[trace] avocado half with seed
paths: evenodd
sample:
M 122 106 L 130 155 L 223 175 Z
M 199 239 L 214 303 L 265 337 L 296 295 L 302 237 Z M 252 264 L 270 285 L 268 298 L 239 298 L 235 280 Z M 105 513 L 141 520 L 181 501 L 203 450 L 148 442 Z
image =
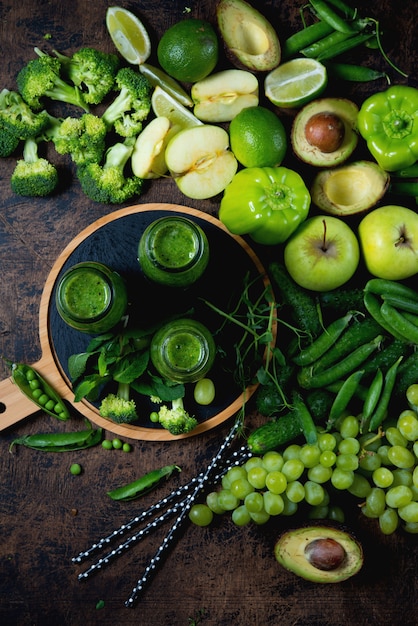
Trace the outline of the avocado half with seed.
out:
M 364 160 L 321 171 L 315 176 L 311 189 L 311 198 L 313 203 L 323 211 L 331 215 L 344 217 L 366 211 L 375 205 L 383 196 L 388 188 L 390 180 L 389 174 L 374 162 Z
M 218 27 L 226 48 L 227 55 L 235 65 L 241 68 L 247 68 L 253 71 L 270 71 L 279 65 L 281 58 L 281 46 L 277 35 L 272 25 L 259 11 L 243 0 L 220 0 L 217 6 L 216 12 Z
M 284 568 L 309 581 L 320 583 L 337 583 L 357 574 L 363 564 L 363 552 L 361 544 L 349 533 L 341 528 L 329 525 L 313 525 L 290 530 L 284 533 L 276 543 L 274 551 L 276 559 Z
M 299 111 L 294 120 L 291 132 L 291 141 L 294 152 L 299 159 L 311 165 L 318 167 L 333 167 L 346 161 L 356 148 L 358 141 L 357 125 L 358 107 L 354 102 L 343 98 L 321 98 L 308 103 Z

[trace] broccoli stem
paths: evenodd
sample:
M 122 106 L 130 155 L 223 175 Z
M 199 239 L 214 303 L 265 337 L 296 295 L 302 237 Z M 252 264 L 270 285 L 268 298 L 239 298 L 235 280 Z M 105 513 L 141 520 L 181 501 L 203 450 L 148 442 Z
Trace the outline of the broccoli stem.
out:
M 135 141 L 133 137 L 132 139 L 128 139 L 123 142 L 118 142 L 107 150 L 105 161 L 103 168 L 110 168 L 114 167 L 119 168 L 123 170 L 125 166 L 132 154 Z
M 120 92 L 113 101 L 108 107 L 103 114 L 102 118 L 108 127 L 112 127 L 117 119 L 125 112 L 131 110 L 131 102 L 132 96 L 129 91 L 126 87 L 122 87 Z
M 23 158 L 26 163 L 33 163 L 37 162 L 39 158 L 38 153 L 38 144 L 35 138 L 29 138 L 25 140 L 23 148 Z
M 123 399 L 128 401 L 130 398 L 130 384 L 128 383 L 124 383 L 120 382 L 118 385 L 117 396 Z

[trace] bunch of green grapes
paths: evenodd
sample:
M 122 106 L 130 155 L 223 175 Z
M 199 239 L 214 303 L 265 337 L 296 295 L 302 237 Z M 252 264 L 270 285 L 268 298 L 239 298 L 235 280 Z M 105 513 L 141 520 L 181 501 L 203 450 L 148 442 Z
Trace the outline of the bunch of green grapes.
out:
M 201 527 L 210 524 L 215 515 L 230 512 L 234 523 L 239 527 L 249 523 L 264 524 L 273 516 L 295 514 L 302 504 L 308 505 L 308 517 L 313 518 L 326 518 L 344 522 L 344 513 L 339 506 L 333 506 L 330 501 L 333 493 L 346 491 L 358 499 L 361 511 L 366 516 L 377 520 L 382 533 L 391 535 L 401 524 L 407 532 L 418 533 L 418 414 L 416 408 L 418 404 L 418 385 L 413 385 L 408 390 L 407 396 L 410 408 L 403 411 L 393 423 L 387 422 L 385 430 L 374 433 L 361 434 L 361 416 L 349 415 L 341 418 L 333 432 L 319 432 L 316 444 L 291 444 L 279 451 L 270 451 L 261 456 L 253 456 L 244 463 L 230 468 L 211 492 L 207 494 L 206 503 L 194 504 L 189 513 L 190 520 Z

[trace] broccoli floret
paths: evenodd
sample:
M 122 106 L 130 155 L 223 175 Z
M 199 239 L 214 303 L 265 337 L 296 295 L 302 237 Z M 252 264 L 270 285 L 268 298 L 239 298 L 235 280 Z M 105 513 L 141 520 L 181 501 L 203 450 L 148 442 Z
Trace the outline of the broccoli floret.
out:
M 179 435 L 187 433 L 193 430 L 198 424 L 196 418 L 190 416 L 184 407 L 183 398 L 181 397 L 176 399 L 172 400 L 171 408 L 164 404 L 160 408 L 158 412 L 158 419 L 159 423 L 173 435 Z
M 43 197 L 51 194 L 56 188 L 58 184 L 58 172 L 54 165 L 44 158 L 38 156 L 38 143 L 36 139 L 32 138 L 28 138 L 24 143 L 23 152 L 23 159 L 18 160 L 11 178 L 11 188 L 14 193 L 22 196 Z
M 126 383 L 119 383 L 118 387 L 117 394 L 109 394 L 102 400 L 99 411 L 101 416 L 112 420 L 117 423 L 131 423 L 138 419 L 135 401 L 129 398 L 130 390 L 130 385 Z
M 19 92 L 27 104 L 33 109 L 37 111 L 43 108 L 41 99 L 45 97 L 77 106 L 88 112 L 89 108 L 83 97 L 82 93 L 77 86 L 73 86 L 65 82 L 60 76 L 61 64 L 58 58 L 50 56 L 37 48 L 34 49 L 38 57 L 29 61 L 19 72 L 16 79 Z
M 142 188 L 143 180 L 133 175 L 131 176 L 125 176 L 125 167 L 132 153 L 135 142 L 135 138 L 127 138 L 123 143 L 119 142 L 110 147 L 105 154 L 105 159 L 104 164 L 91 162 L 77 167 L 77 175 L 84 193 L 91 199 L 96 202 L 117 204 L 125 201 L 140 193 Z
M 0 158 L 11 156 L 15 151 L 20 143 L 20 139 L 12 132 L 8 126 L 5 126 L 0 120 Z
M 104 112 L 102 117 L 108 127 L 113 128 L 120 135 L 124 137 L 133 137 L 138 135 L 142 131 L 143 122 L 147 117 L 151 109 L 151 97 L 152 87 L 147 78 L 139 72 L 129 68 L 123 68 L 118 71 L 115 81 L 116 85 L 120 92 Z
M 57 152 L 61 154 L 69 154 L 74 162 L 78 165 L 90 162 L 100 163 L 103 157 L 105 149 L 105 141 L 107 133 L 107 127 L 101 118 L 90 113 L 85 113 L 80 118 L 70 117 L 65 118 L 58 126 L 52 137 Z
M 14 133 L 18 139 L 22 140 L 39 135 L 48 124 L 48 113 L 44 110 L 38 113 L 34 112 L 18 92 L 9 90 L 5 88 L 0 93 L 0 122 L 3 127 L 8 129 L 10 133 Z
M 66 75 L 71 81 L 75 85 L 82 91 L 84 99 L 87 103 L 95 105 L 99 104 L 112 89 L 114 86 L 116 74 L 120 64 L 119 59 L 116 54 L 106 53 L 91 47 L 84 47 L 77 51 L 70 57 L 58 52 L 54 49 L 54 53 L 60 61 L 63 69 Z

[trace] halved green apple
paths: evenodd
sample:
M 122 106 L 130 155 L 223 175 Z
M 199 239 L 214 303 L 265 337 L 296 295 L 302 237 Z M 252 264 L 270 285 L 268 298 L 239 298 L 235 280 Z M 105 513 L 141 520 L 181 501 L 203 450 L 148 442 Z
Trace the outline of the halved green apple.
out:
M 185 196 L 195 199 L 204 199 L 212 197 L 222 192 L 230 182 L 235 174 L 238 166 L 237 160 L 230 150 L 229 135 L 223 128 L 208 124 L 184 129 L 179 132 L 169 141 L 165 153 L 166 164 L 177 185 Z
M 250 72 L 238 69 L 227 69 L 211 75 L 193 85 L 191 91 L 191 96 L 194 103 L 194 115 L 202 121 L 219 123 L 231 121 L 240 111 L 246 108 L 259 105 L 259 86 L 257 78 Z

